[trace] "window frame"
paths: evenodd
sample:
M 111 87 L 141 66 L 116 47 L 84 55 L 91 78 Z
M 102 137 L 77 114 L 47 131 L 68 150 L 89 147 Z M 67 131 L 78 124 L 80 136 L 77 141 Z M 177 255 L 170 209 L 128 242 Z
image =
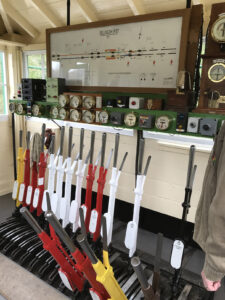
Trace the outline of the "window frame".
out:
M 5 50 L 1 49 L 0 50 L 0 56 L 2 53 L 2 65 L 0 69 L 1 74 L 2 72 L 3 82 L 2 84 L 3 88 L 3 102 L 4 100 L 3 107 L 4 105 L 3 113 L 0 113 L 0 121 L 4 121 L 8 119 L 8 86 L 7 82 L 8 78 L 7 79 L 6 64 L 6 54 Z
M 45 74 L 44 70 L 46 67 L 46 65 L 44 61 L 44 56 L 42 55 L 46 55 L 46 50 L 30 50 L 28 51 L 24 50 L 23 53 L 23 77 L 25 78 L 29 78 L 28 58 L 28 56 L 33 55 L 41 55 L 41 63 L 42 79 L 45 79 Z

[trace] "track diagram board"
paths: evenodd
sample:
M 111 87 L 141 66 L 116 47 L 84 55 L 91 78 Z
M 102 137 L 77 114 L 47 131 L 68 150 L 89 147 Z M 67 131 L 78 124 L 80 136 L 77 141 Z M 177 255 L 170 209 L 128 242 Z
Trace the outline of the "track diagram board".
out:
M 120 24 L 91 28 L 65 31 L 61 32 L 52 32 L 49 38 L 50 52 L 49 50 L 51 74 L 52 77 L 62 77 L 66 78 L 66 84 L 70 86 L 97 87 L 126 87 L 149 88 L 175 88 L 179 64 L 179 58 L 182 40 L 182 28 L 183 20 L 182 16 L 173 17 L 132 23 Z

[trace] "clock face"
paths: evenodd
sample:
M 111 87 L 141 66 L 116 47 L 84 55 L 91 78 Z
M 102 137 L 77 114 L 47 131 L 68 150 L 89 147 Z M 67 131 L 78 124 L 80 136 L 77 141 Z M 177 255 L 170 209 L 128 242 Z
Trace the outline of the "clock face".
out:
M 68 96 L 66 95 L 60 95 L 59 98 L 59 103 L 60 107 L 65 107 L 68 102 Z
M 59 114 L 58 109 L 58 108 L 54 106 L 55 107 L 52 107 L 50 111 L 50 116 L 51 114 L 52 118 L 57 118 L 58 116 L 58 112 Z
M 125 125 L 130 126 L 128 127 L 132 127 L 135 126 L 136 122 L 136 117 L 134 113 L 129 113 L 125 115 L 124 120 Z
M 108 122 L 109 116 L 107 112 L 105 111 L 101 111 L 99 114 L 99 119 L 100 123 L 105 124 L 109 123 Z
M 85 111 L 83 114 L 83 118 L 82 118 L 85 123 L 92 123 L 94 121 L 95 117 L 95 115 L 90 111 Z
M 213 64 L 209 69 L 208 74 L 209 79 L 213 82 L 220 82 L 224 80 L 225 78 L 225 64 L 221 63 L 215 63 L 217 64 Z
M 35 104 L 32 106 L 32 113 L 34 116 L 38 116 L 39 114 L 39 106 Z
M 95 98 L 91 96 L 85 96 L 83 99 L 83 107 L 87 109 L 90 109 L 94 107 L 95 105 Z
M 59 111 L 59 118 L 63 120 L 65 120 L 67 116 L 67 113 L 65 109 L 63 108 L 62 107 Z
M 17 104 L 17 106 L 16 110 L 17 114 L 22 114 L 23 112 L 23 105 L 21 104 Z
M 218 18 L 214 23 L 212 27 L 211 32 L 212 37 L 216 42 L 221 43 L 225 43 L 225 16 L 221 16 L 223 17 Z
M 166 130 L 168 129 L 170 124 L 170 120 L 168 116 L 161 116 L 157 118 L 155 124 L 156 128 L 160 130 Z
M 81 102 L 81 97 L 79 96 L 74 95 L 70 96 L 70 106 L 73 108 L 78 108 L 81 104 L 82 100 Z
M 81 114 L 78 110 L 74 109 L 75 110 L 71 110 L 70 115 L 70 119 L 76 122 L 80 121 L 81 118 Z

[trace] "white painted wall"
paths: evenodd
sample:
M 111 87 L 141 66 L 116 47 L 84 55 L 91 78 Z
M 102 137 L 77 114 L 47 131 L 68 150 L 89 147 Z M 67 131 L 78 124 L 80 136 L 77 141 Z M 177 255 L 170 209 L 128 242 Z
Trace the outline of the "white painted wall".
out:
M 145 139 L 145 148 L 144 163 L 150 153 L 152 159 L 145 184 L 142 206 L 158 212 L 179 218 L 182 216 L 182 203 L 184 199 L 184 190 L 186 183 L 187 170 L 189 153 L 189 149 L 187 145 L 176 145 L 151 139 Z M 134 136 L 120 136 L 119 158 L 118 163 L 119 165 L 125 152 L 128 151 L 129 154 L 120 178 L 120 184 L 118 189 L 117 198 L 133 204 L 134 198 L 133 192 L 135 181 L 134 173 L 135 167 L 136 145 L 136 132 Z M 189 221 L 194 222 L 194 218 L 198 202 L 200 196 L 203 178 L 209 155 L 209 150 L 196 150 L 195 162 L 198 166 L 196 174 L 196 178 L 194 184 L 190 212 L 188 216 Z M 79 141 L 80 129 L 74 128 L 73 133 L 73 142 L 75 142 L 75 149 L 71 157 L 75 157 L 79 148 Z M 106 161 L 110 151 L 114 144 L 115 134 L 107 133 Z M 89 151 L 91 131 L 85 130 L 84 147 L 84 158 Z M 41 127 L 42 123 L 28 121 L 27 128 L 33 132 L 37 131 L 41 133 Z M 101 146 L 101 132 L 96 132 L 95 151 L 95 159 Z M 111 176 L 111 171 L 112 161 L 107 178 L 107 182 L 104 193 L 109 196 L 109 180 Z M 64 157 L 66 157 L 67 149 L 67 142 L 65 140 Z M 59 143 L 59 130 L 56 131 L 56 142 Z M 47 127 L 51 127 L 56 128 L 52 122 L 47 124 Z M 97 184 L 95 180 L 94 187 L 94 191 L 97 191 Z M 66 127 L 66 140 L 68 136 L 68 127 Z M 84 181 L 83 187 L 86 187 L 86 181 Z M 75 183 L 75 175 L 72 183 Z

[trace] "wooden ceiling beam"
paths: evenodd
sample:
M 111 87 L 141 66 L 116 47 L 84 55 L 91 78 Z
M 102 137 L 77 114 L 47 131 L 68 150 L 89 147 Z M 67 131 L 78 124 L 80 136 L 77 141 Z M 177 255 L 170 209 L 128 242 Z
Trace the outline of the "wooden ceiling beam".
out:
M 38 31 L 28 22 L 26 20 L 14 7 L 9 4 L 9 1 L 5 0 L 1 0 L 2 5 L 4 9 L 7 14 L 8 15 L 20 26 L 33 38 L 37 36 L 38 35 Z
M 128 3 L 134 15 L 137 15 L 146 14 L 146 13 L 143 2 L 141 1 L 143 0 L 127 0 Z
M 0 44 L 2 44 L 12 46 L 19 46 L 23 47 L 30 43 L 26 36 L 21 35 L 17 34 L 12 34 L 6 33 L 8 34 L 0 35 Z
M 31 3 L 35 8 L 38 11 L 48 20 L 52 27 L 60 27 L 64 25 L 64 24 L 59 21 L 57 17 L 53 14 L 50 8 L 46 7 L 46 6 L 43 2 L 43 0 L 30 0 Z
M 83 0 L 76 0 L 82 12 L 82 13 L 88 22 L 93 22 L 98 21 L 98 17 L 95 14 L 90 6 Z
M 5 25 L 6 31 L 10 34 L 14 33 L 13 32 L 12 25 L 11 27 L 10 21 L 6 12 L 2 4 L 2 0 L 0 0 L 0 13 L 2 17 L 4 25 Z

